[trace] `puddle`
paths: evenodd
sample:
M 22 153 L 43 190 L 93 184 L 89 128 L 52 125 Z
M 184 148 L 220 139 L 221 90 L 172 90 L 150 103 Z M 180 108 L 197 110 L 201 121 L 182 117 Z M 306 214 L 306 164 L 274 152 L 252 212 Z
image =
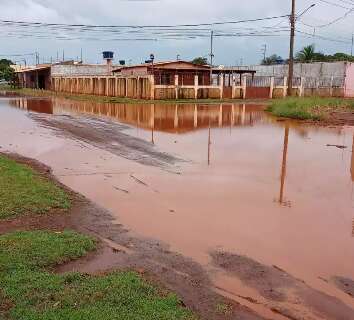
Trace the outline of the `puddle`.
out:
M 216 249 L 248 257 L 265 265 L 278 267 L 316 289 L 337 298 L 354 309 L 354 300 L 335 286 L 318 279 L 331 279 L 334 275 L 354 280 L 354 127 L 316 127 L 289 121 L 279 121 L 263 112 L 264 106 L 253 104 L 184 105 L 164 104 L 106 104 L 71 101 L 58 98 L 48 99 L 0 98 L 0 150 L 8 150 L 38 159 L 51 167 L 62 182 L 111 211 L 120 223 L 138 234 L 160 240 L 170 245 L 171 249 L 193 258 L 208 268 L 210 267 L 210 252 Z M 134 157 L 124 157 L 112 152 L 112 148 L 123 148 L 126 135 L 148 144 L 153 152 L 184 161 L 170 162 L 168 169 L 145 164 L 144 157 L 149 158 L 149 151 L 139 155 L 139 161 Z M 37 117 L 44 117 L 48 120 L 69 117 L 72 124 L 88 125 L 93 130 L 106 130 L 106 137 L 99 146 L 72 130 L 70 136 L 61 134 L 63 129 L 49 125 L 44 128 Z M 238 296 L 249 296 L 238 280 L 226 282 L 221 271 L 213 277 L 217 289 Z M 106 123 L 112 126 L 122 126 L 122 138 L 107 131 Z M 104 143 L 111 144 L 110 148 L 103 147 Z M 344 146 L 339 148 L 327 145 Z

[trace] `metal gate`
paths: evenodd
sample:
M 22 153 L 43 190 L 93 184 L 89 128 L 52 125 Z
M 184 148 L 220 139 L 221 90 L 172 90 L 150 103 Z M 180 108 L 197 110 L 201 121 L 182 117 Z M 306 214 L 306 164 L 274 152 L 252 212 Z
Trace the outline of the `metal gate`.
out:
M 265 76 L 257 76 L 255 77 L 247 77 L 247 81 L 246 96 L 247 99 L 256 98 L 261 98 L 265 99 L 270 97 L 271 77 Z

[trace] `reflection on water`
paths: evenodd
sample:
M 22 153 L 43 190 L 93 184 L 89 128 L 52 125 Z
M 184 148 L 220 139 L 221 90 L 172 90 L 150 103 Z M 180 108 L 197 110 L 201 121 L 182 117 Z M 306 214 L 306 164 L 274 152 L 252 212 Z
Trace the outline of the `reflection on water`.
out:
M 281 180 L 279 198 L 279 203 L 283 205 L 289 205 L 289 202 L 284 201 L 284 189 L 286 174 L 287 156 L 288 150 L 289 130 L 289 125 L 286 125 L 284 131 L 284 138 L 283 153 L 281 171 Z
M 354 216 L 354 127 L 325 128 L 276 119 L 263 111 L 264 107 L 255 105 L 225 104 L 202 105 L 190 104 L 107 104 L 71 101 L 54 98 L 53 100 L 23 99 L 10 99 L 12 106 L 30 111 L 63 114 L 104 116 L 117 122 L 129 124 L 131 128 L 123 132 L 133 137 L 154 143 L 157 149 L 188 161 L 179 164 L 180 175 L 174 175 L 155 168 L 138 166 L 133 162 L 109 154 L 102 147 L 93 152 L 90 148 L 68 147 L 68 141 L 60 142 L 61 147 L 55 146 L 56 134 L 47 129 L 41 134 L 31 129 L 29 133 L 16 136 L 17 131 L 25 131 L 17 125 L 16 120 L 22 117 L 32 123 L 34 119 L 29 119 L 13 108 L 0 108 L 1 115 L 15 121 L 2 121 L 0 143 L 5 146 L 23 145 L 14 152 L 28 150 L 27 155 L 33 154 L 33 148 L 50 165 L 63 174 L 64 183 L 110 210 L 121 223 L 143 235 L 162 240 L 178 251 L 203 263 L 210 262 L 206 258 L 210 249 L 219 247 L 234 253 L 245 254 L 267 265 L 276 265 L 313 285 L 317 285 L 320 277 L 327 279 L 334 275 L 344 275 L 354 279 Z M 86 117 L 75 117 L 69 121 L 75 125 L 76 120 L 85 127 L 86 122 L 90 131 L 93 121 L 87 121 Z M 131 171 L 148 185 L 143 188 L 130 178 Z M 95 121 L 97 132 L 104 132 L 106 121 Z M 346 145 L 345 150 L 326 145 Z M 117 188 L 129 190 L 129 194 L 117 192 Z M 57 122 L 65 122 L 69 117 L 58 117 Z M 120 172 L 109 177 L 101 173 Z M 331 285 L 322 281 L 319 287 Z M 331 291 L 332 296 L 339 293 Z M 35 118 L 52 118 L 40 116 Z
M 9 101 L 13 106 L 30 111 L 52 114 L 60 114 L 69 112 L 80 113 L 84 113 L 102 116 L 103 115 L 140 128 L 152 131 L 151 136 L 151 140 L 154 144 L 154 131 L 158 131 L 174 133 L 184 133 L 203 128 L 215 127 L 251 126 L 256 123 L 264 121 L 266 117 L 263 111 L 264 106 L 253 104 L 243 105 L 245 104 L 215 104 L 211 105 L 189 104 L 122 104 L 100 103 L 81 101 L 71 101 L 59 98 L 47 99 L 33 99 L 20 98 Z

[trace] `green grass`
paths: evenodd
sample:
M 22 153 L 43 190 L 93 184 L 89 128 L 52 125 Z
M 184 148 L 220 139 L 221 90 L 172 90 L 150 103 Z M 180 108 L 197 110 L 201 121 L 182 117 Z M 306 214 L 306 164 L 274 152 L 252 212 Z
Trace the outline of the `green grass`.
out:
M 219 314 L 226 315 L 230 315 L 232 312 L 232 306 L 224 303 L 218 303 L 216 306 L 216 312 Z
M 20 215 L 31 214 L 44 214 L 53 209 L 68 209 L 70 206 L 70 201 L 66 192 L 47 179 L 34 172 L 31 168 L 25 165 L 19 164 L 5 156 L 0 155 L 0 220 L 5 218 L 16 217 Z
M 160 290 L 148 283 L 144 279 L 134 272 L 115 272 L 105 275 L 98 276 L 76 273 L 56 274 L 49 271 L 51 266 L 77 258 L 84 255 L 95 248 L 95 241 L 89 237 L 69 231 L 58 233 L 43 231 L 36 231 L 32 232 L 18 232 L 0 236 L 0 319 L 19 320 L 113 320 L 117 319 L 132 320 L 146 320 L 159 319 L 163 320 L 186 319 L 195 319 L 191 312 L 180 306 L 180 300 L 173 294 L 168 293 L 164 294 Z
M 290 98 L 280 99 L 272 101 L 271 105 L 267 109 L 267 111 L 271 112 L 273 115 L 281 117 L 305 120 L 320 120 L 325 119 L 329 112 L 334 111 L 341 109 L 354 109 L 354 99 L 332 98 L 322 98 L 318 97 L 300 98 L 292 97 Z

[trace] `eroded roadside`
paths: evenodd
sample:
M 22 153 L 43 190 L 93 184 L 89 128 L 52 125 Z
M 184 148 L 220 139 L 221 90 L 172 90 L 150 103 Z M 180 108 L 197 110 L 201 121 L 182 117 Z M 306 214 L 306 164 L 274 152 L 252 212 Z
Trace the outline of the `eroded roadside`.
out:
M 113 218 L 107 210 L 99 207 L 82 196 L 74 192 L 58 182 L 52 174 L 50 168 L 34 160 L 11 154 L 10 157 L 20 163 L 29 165 L 41 175 L 49 179 L 67 191 L 71 198 L 72 206 L 68 213 L 53 211 L 40 217 L 36 215 L 25 216 L 15 219 L 3 220 L 0 225 L 0 234 L 16 231 L 44 230 L 61 231 L 69 229 L 94 236 L 99 240 L 99 250 L 83 258 L 58 267 L 55 272 L 77 271 L 94 274 L 100 274 L 114 270 L 134 270 L 169 290 L 176 292 L 181 298 L 185 306 L 200 315 L 201 319 L 235 319 L 254 320 L 265 319 L 248 308 L 217 294 L 213 289 L 212 283 L 203 267 L 192 260 L 170 251 L 168 246 L 160 242 L 154 240 L 136 236 L 122 225 L 113 222 Z

